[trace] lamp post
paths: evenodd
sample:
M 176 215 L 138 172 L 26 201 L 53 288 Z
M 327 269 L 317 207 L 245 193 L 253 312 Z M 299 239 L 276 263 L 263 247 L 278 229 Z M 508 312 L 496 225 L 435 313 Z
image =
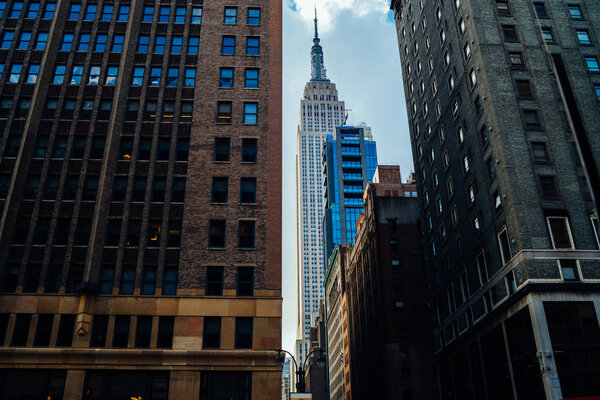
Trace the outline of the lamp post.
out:
M 317 361 L 317 365 L 322 368 L 326 362 L 326 353 L 322 351 L 321 347 L 317 347 L 308 354 L 303 364 L 299 366 L 291 353 L 283 349 L 276 350 L 278 354 L 275 359 L 276 364 L 281 367 L 285 361 L 285 355 L 281 353 L 285 353 L 289 355 L 294 363 L 295 367 L 295 373 L 297 377 L 296 390 L 297 393 L 306 393 L 305 388 L 305 374 L 304 376 L 306 364 L 312 354 L 318 352 Z

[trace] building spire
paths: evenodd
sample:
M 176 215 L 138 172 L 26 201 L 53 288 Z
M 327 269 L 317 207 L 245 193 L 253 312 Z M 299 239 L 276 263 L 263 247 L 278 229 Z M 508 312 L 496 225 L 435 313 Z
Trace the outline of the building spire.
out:
M 313 40 L 313 44 L 311 52 L 311 62 L 312 66 L 311 81 L 328 81 L 324 64 L 324 60 L 322 47 L 320 45 L 320 40 L 318 36 L 318 22 L 316 4 L 315 7 L 315 17 L 314 21 L 315 29 L 315 35 Z

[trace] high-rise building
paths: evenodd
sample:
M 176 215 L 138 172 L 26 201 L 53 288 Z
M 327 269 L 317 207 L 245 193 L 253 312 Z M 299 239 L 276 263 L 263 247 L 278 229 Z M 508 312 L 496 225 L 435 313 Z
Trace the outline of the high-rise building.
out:
M 348 341 L 348 352 L 343 355 L 349 367 L 349 373 L 344 380 L 351 383 L 345 399 L 431 399 L 435 388 L 431 383 L 433 372 L 431 356 L 431 311 L 429 305 L 420 230 L 419 200 L 411 194 L 416 190 L 414 185 L 401 184 L 399 166 L 378 166 L 375 180 L 368 184 L 364 194 L 364 214 L 360 215 L 355 243 L 342 253 L 344 280 L 344 295 L 347 301 Z
M 297 207 L 297 268 L 298 300 L 297 339 L 295 351 L 296 358 L 300 364 L 305 360 L 310 344 L 310 328 L 318 316 L 319 302 L 323 297 L 323 287 L 324 266 L 322 228 L 323 212 L 322 197 L 322 157 L 323 145 L 328 134 L 332 134 L 336 126 L 343 125 L 345 114 L 344 102 L 339 100 L 336 85 L 327 78 L 324 64 L 323 53 L 317 29 L 317 19 L 315 14 L 315 33 L 311 55 L 311 80 L 306 83 L 300 109 L 300 123 L 297 134 L 296 183 Z
M 428 278 L 433 291 L 435 356 L 441 398 L 510 399 L 514 398 L 559 399 L 600 394 L 600 366 L 593 361 L 600 336 L 598 324 L 600 263 L 598 212 L 593 200 L 599 201 L 600 126 L 598 33 L 600 22 L 597 2 L 583 0 L 565 3 L 557 0 L 522 2 L 510 0 L 481 1 L 477 0 L 429 1 L 393 0 L 414 159 L 424 221 Z
M 281 395 L 282 400 L 290 400 L 291 384 L 291 374 L 293 373 L 291 369 L 291 358 L 286 358 L 283 366 L 282 373 L 281 383 L 282 387 L 282 397 Z
M 328 135 L 323 150 L 322 162 L 323 180 L 323 203 L 324 209 L 323 218 L 323 243 L 325 260 L 326 264 L 336 245 L 346 246 L 353 243 L 356 232 L 356 224 L 360 215 L 363 211 L 363 194 L 367 184 L 371 182 L 377 166 L 377 155 L 376 144 L 372 137 L 371 128 L 364 125 L 354 127 L 348 126 L 336 127 L 335 135 Z
M 0 283 L 0 397 L 84 399 L 133 398 L 173 399 L 194 398 L 280 399 L 281 371 L 272 360 L 281 343 L 281 53 L 282 5 L 280 0 L 184 1 L 159 2 L 136 0 L 97 1 L 0 1 L 0 210 Z

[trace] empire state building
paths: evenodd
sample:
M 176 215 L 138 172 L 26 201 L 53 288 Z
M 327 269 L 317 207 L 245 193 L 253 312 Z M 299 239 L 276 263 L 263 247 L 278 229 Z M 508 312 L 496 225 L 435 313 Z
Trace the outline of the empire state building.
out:
M 296 357 L 302 364 L 308 351 L 310 327 L 318 316 L 319 301 L 323 298 L 323 283 L 325 262 L 323 252 L 322 152 L 327 135 L 334 133 L 335 127 L 343 124 L 345 112 L 344 102 L 339 100 L 336 85 L 327 78 L 324 63 L 323 51 L 318 34 L 317 18 L 315 10 L 315 33 L 311 54 L 311 79 L 306 83 L 300 107 L 300 124 L 297 132 L 296 183 L 297 205 L 297 264 L 298 304 Z

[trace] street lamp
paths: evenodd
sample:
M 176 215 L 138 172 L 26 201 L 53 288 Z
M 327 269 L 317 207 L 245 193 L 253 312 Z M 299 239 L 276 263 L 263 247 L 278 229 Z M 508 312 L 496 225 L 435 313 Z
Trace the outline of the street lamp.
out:
M 295 373 L 297 377 L 296 389 L 297 393 L 305 393 L 305 371 L 306 363 L 310 358 L 311 354 L 318 352 L 318 354 L 316 362 L 319 367 L 324 367 L 327 359 L 326 354 L 320 347 L 316 347 L 315 349 L 308 354 L 303 364 L 304 365 L 299 366 L 291 353 L 283 349 L 278 349 L 277 351 L 278 353 L 275 359 L 276 364 L 281 367 L 285 361 L 285 355 L 281 353 L 285 353 L 289 355 L 293 361 L 295 366 Z

